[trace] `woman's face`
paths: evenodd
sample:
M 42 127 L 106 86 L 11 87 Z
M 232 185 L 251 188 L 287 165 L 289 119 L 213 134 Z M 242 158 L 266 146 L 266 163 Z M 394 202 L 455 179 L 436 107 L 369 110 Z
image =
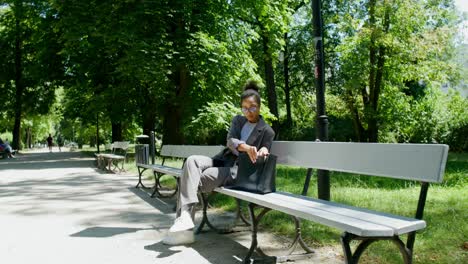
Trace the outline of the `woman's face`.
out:
M 242 105 L 242 111 L 244 115 L 248 120 L 248 121 L 252 123 L 256 123 L 259 119 L 260 107 L 257 103 L 254 96 L 252 96 L 245 98 L 242 102 L 241 107 Z

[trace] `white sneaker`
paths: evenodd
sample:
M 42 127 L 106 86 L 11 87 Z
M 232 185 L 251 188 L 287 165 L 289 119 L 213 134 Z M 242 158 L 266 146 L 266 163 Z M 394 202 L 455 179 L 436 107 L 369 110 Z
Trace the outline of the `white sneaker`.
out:
M 166 236 L 162 241 L 163 244 L 168 245 L 175 246 L 177 245 L 190 244 L 195 242 L 195 238 L 193 230 L 183 230 L 185 231 L 169 232 L 168 232 Z
M 184 209 L 181 213 L 181 215 L 177 218 L 176 219 L 174 223 L 169 230 L 169 232 L 176 232 L 189 230 L 194 228 L 194 224 L 190 214 L 188 211 L 184 211 Z

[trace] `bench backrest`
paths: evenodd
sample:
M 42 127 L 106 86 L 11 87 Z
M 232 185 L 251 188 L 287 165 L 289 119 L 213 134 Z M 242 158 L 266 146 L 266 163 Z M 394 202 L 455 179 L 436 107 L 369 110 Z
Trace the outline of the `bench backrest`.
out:
M 448 146 L 441 144 L 402 144 L 368 143 L 328 142 L 275 141 L 270 152 L 278 156 L 277 164 L 292 165 L 307 168 L 312 168 L 377 176 L 381 176 L 393 178 L 426 182 L 441 182 L 443 178 L 448 152 Z
M 186 158 L 192 155 L 202 155 L 212 157 L 224 149 L 224 146 L 219 145 L 213 146 L 188 145 L 164 145 L 161 150 L 161 156 L 167 157 Z
M 126 151 L 129 147 L 129 141 L 114 141 L 116 142 L 112 143 L 112 149 L 121 149 Z
M 112 143 L 112 153 L 117 155 L 121 155 L 126 157 L 127 153 L 127 149 L 129 148 L 129 142 L 127 141 L 114 141 L 116 142 Z

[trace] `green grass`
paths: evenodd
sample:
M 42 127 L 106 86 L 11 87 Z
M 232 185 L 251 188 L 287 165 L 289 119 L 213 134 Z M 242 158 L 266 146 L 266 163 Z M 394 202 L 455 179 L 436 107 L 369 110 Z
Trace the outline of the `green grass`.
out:
M 430 186 L 424 214 L 424 218 L 428 227 L 417 234 L 413 257 L 414 263 L 468 263 L 468 250 L 463 248 L 463 244 L 468 241 L 468 153 L 450 153 L 448 159 L 443 183 Z M 331 196 L 333 201 L 410 217 L 414 217 L 420 189 L 419 183 L 378 177 L 370 177 L 341 173 L 331 173 Z M 339 240 L 341 231 L 308 221 L 303 221 L 303 235 L 306 241 L 314 247 L 327 246 L 334 246 L 342 253 Z M 382 241 L 372 245 L 361 258 L 361 263 L 403 263 L 401 256 L 397 248 L 392 242 Z M 277 189 L 297 194 L 301 193 L 306 173 L 305 169 L 292 167 L 278 166 L 277 183 Z M 290 237 L 294 232 L 294 225 L 290 216 L 277 212 L 271 212 L 266 215 L 261 224 L 263 230 Z M 234 210 L 235 204 L 233 199 L 222 195 L 216 195 L 211 205 L 227 210 Z M 310 186 L 308 196 L 317 197 L 317 182 L 313 179 Z M 131 158 L 125 166 L 128 172 L 138 174 L 134 162 Z M 181 167 L 181 160 L 168 160 L 166 165 Z M 147 177 L 152 177 L 151 173 L 146 173 Z M 407 237 L 402 237 L 405 242 Z

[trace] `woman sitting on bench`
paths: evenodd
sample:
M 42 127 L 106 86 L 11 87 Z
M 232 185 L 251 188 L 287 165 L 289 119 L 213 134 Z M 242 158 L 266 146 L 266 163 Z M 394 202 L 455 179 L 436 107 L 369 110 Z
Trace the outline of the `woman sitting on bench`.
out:
M 254 82 L 250 81 L 244 86 L 244 90 L 241 96 L 241 109 L 244 115 L 238 115 L 233 118 L 229 132 L 227 136 L 227 146 L 223 151 L 212 158 L 204 156 L 196 155 L 188 157 L 184 166 L 179 185 L 179 192 L 176 219 L 173 225 L 169 230 L 167 236 L 163 239 L 163 243 L 169 245 L 176 245 L 192 243 L 195 241 L 193 229 L 194 225 L 191 213 L 194 205 L 199 202 L 197 195 L 198 190 L 205 192 L 211 192 L 217 187 L 226 185 L 232 182 L 237 173 L 237 165 L 236 163 L 239 152 L 247 152 L 253 163 L 259 157 L 268 155 L 275 135 L 273 129 L 267 124 L 260 115 L 261 98 L 258 92 L 258 85 Z

